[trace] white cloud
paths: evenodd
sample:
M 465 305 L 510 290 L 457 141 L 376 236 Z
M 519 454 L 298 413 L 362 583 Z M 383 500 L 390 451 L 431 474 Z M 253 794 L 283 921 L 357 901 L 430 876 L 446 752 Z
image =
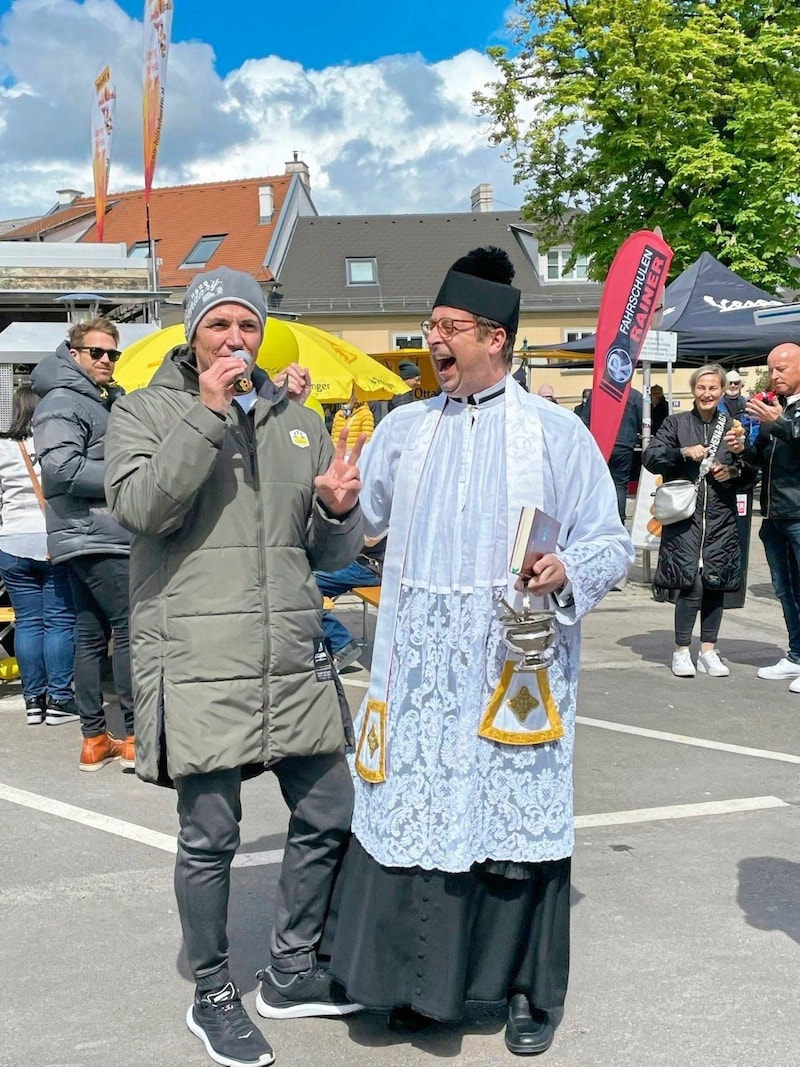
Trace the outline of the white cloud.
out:
M 309 163 L 314 201 L 322 213 L 365 213 L 468 210 L 471 187 L 486 180 L 494 185 L 497 206 L 517 207 L 522 193 L 513 187 L 511 169 L 487 143 L 486 120 L 476 115 L 471 94 L 495 77 L 489 58 L 472 50 L 432 65 L 416 54 L 389 56 L 368 64 L 311 70 L 276 56 L 250 59 L 223 80 L 215 72 L 212 46 L 201 42 L 173 42 L 170 52 L 165 116 L 156 185 L 280 173 L 295 149 Z M 92 80 L 101 63 L 111 62 L 118 91 L 110 190 L 141 187 L 141 23 L 129 17 L 111 0 L 17 0 L 0 23 L 0 219 L 39 213 L 53 205 L 57 187 L 92 190 L 89 135 Z

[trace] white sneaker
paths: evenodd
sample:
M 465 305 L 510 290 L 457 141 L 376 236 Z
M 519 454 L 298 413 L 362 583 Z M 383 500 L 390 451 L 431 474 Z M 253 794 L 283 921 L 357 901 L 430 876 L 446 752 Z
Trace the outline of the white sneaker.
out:
M 762 679 L 771 680 L 775 680 L 792 679 L 800 677 L 800 663 L 796 663 L 783 657 L 779 662 L 773 665 L 761 668 L 757 672 L 757 677 Z
M 689 649 L 681 649 L 673 653 L 671 669 L 673 674 L 678 677 L 695 677 L 696 671 Z
M 789 687 L 789 691 L 793 693 L 800 693 L 800 676 L 799 676 L 793 680 Z
M 697 671 L 700 673 L 706 673 L 713 677 L 728 677 L 730 672 L 728 667 L 723 664 L 716 650 L 712 649 L 707 652 L 700 652 L 697 663 Z

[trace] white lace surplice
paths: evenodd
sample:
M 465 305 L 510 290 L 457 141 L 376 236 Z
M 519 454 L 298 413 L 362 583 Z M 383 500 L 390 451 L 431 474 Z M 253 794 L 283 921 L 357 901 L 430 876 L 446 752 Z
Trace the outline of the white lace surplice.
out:
M 461 871 L 486 858 L 532 861 L 563 858 L 572 852 L 572 765 L 577 647 L 559 635 L 556 663 L 550 670 L 551 687 L 564 721 L 565 734 L 561 742 L 537 746 L 508 746 L 479 737 L 477 726 L 497 682 L 504 659 L 495 591 L 506 592 L 508 572 L 505 427 L 503 397 L 476 410 L 448 403 L 437 431 L 434 459 L 426 462 L 412 521 L 400 592 L 388 696 L 388 780 L 373 786 L 356 777 L 354 831 L 366 850 L 383 865 Z

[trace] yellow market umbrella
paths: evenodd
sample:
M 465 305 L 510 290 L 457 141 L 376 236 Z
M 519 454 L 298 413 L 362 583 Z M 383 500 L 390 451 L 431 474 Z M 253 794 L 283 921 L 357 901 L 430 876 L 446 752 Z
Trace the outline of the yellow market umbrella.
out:
M 401 378 L 353 345 L 314 327 L 270 317 L 267 321 L 264 338 L 257 357 L 258 364 L 272 375 L 294 361 L 309 369 L 312 381 L 312 396 L 320 403 L 339 403 L 349 400 L 354 386 L 360 399 L 382 400 L 407 391 L 408 387 Z M 115 371 L 114 379 L 129 392 L 147 385 L 167 353 L 174 347 L 186 342 L 183 324 L 177 324 L 155 332 L 124 349 Z

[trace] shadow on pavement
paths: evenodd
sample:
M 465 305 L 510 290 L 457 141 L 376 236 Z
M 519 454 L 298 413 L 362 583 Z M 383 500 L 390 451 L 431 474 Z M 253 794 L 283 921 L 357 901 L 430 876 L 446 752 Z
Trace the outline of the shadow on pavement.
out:
M 725 638 L 725 622 L 723 617 L 719 646 L 725 659 L 731 662 L 758 667 L 773 663 L 785 655 L 785 651 L 774 644 L 755 640 L 745 641 Z M 628 648 L 643 661 L 669 666 L 674 645 L 674 630 L 653 630 L 620 638 L 616 643 L 622 647 Z M 695 650 L 699 639 L 695 637 L 693 646 Z
M 783 932 L 800 945 L 800 864 L 776 857 L 747 857 L 738 864 L 739 882 L 737 902 L 743 911 L 748 924 L 758 930 Z

